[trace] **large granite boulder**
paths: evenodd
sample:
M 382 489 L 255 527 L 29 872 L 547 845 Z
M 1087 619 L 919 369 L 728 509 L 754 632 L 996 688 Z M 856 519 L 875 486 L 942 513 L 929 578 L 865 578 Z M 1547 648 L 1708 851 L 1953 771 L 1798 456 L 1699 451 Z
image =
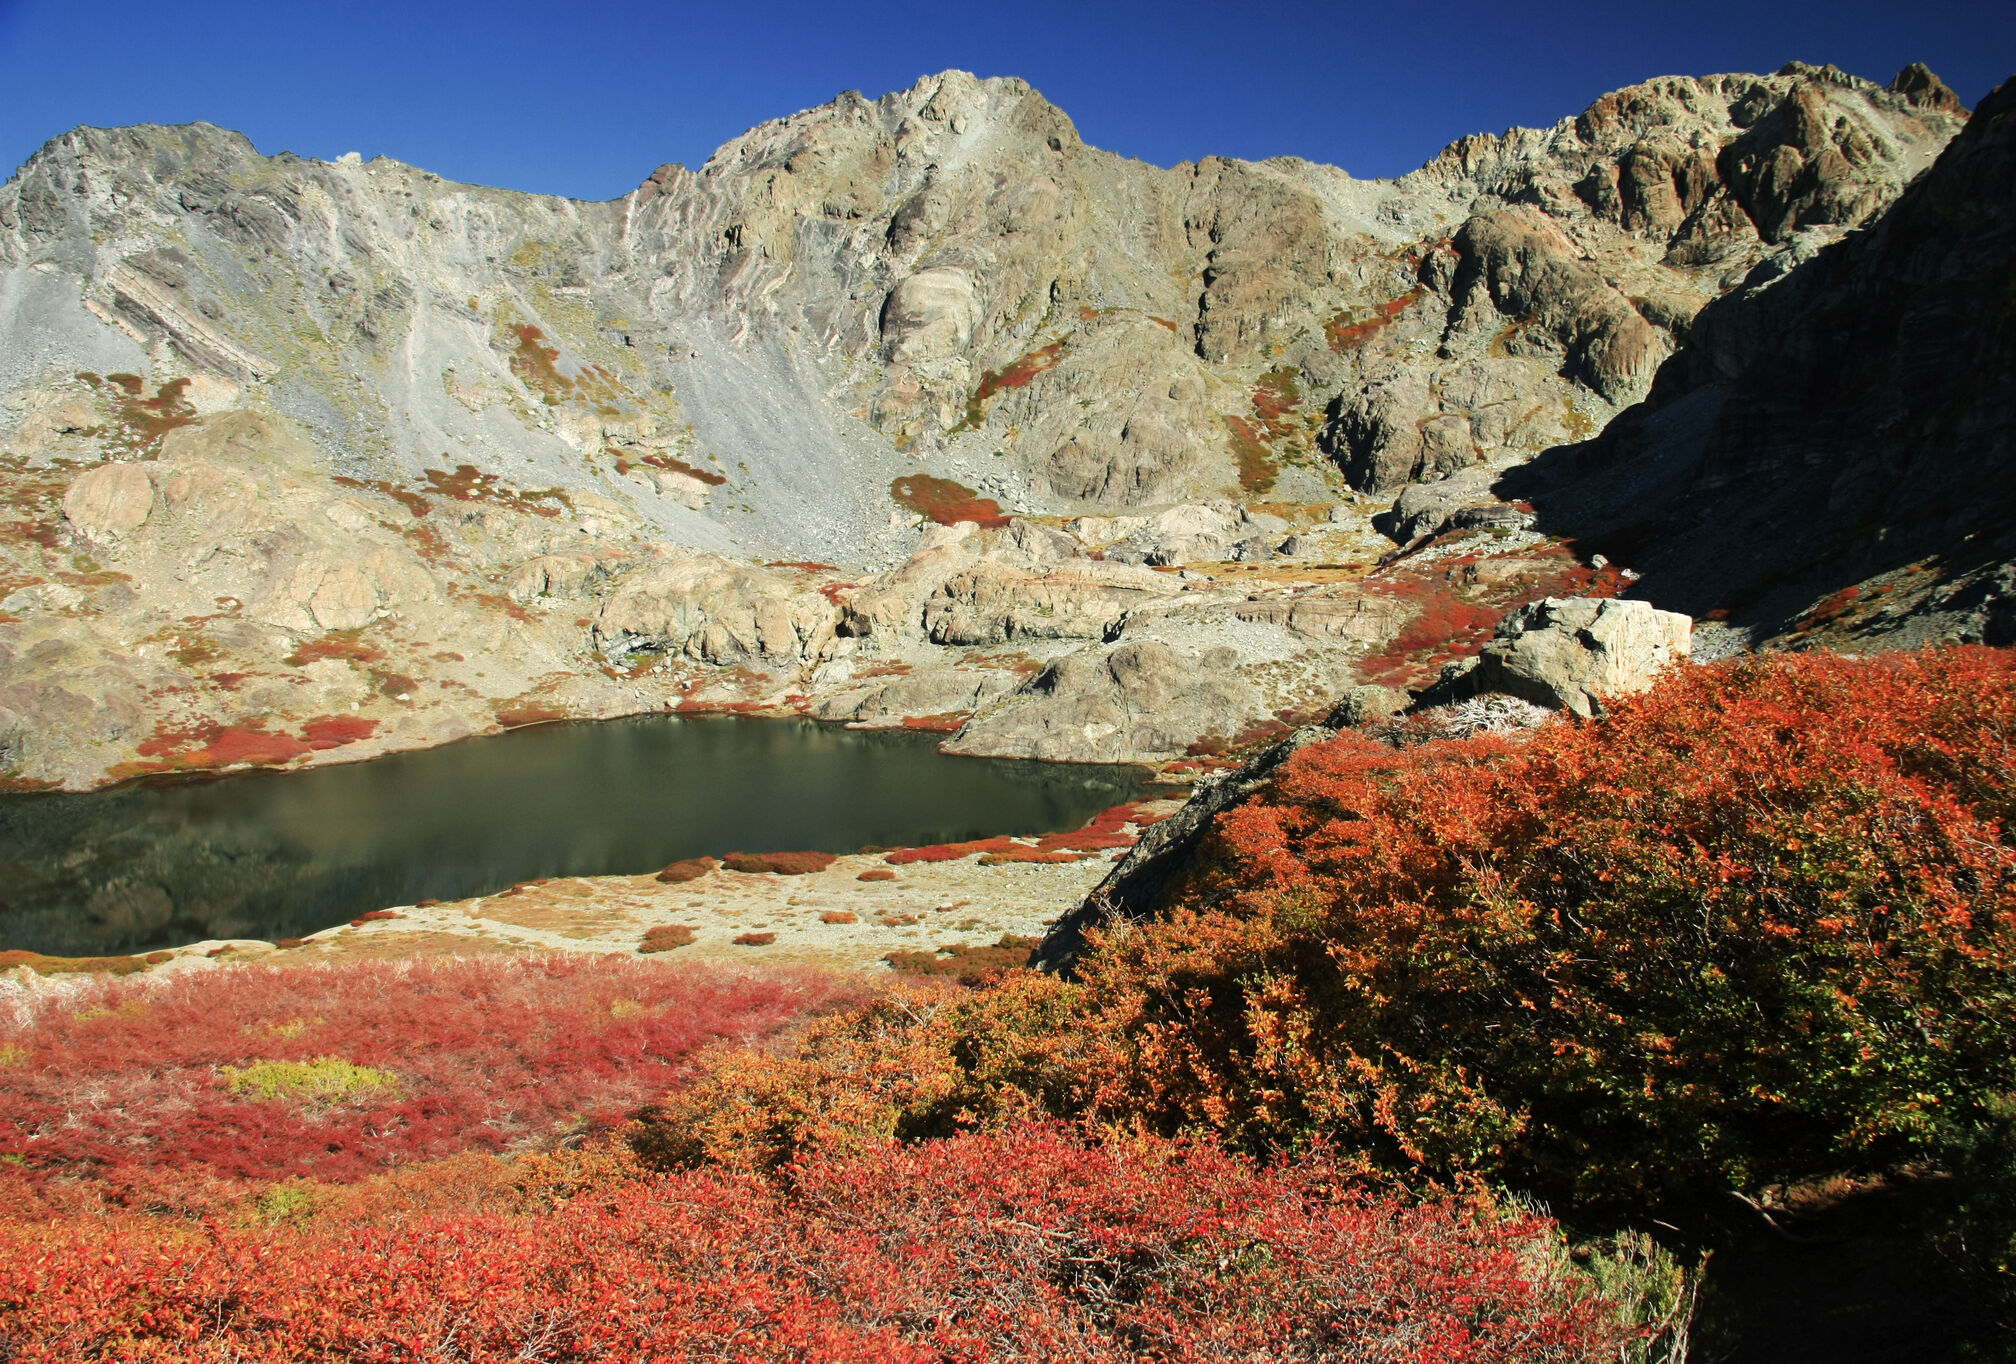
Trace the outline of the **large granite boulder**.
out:
M 1644 601 L 1595 598 L 1548 598 L 1511 612 L 1482 653 L 1470 680 L 1475 691 L 1504 693 L 1555 709 L 1567 709 L 1585 717 L 1601 713 L 1604 699 L 1644 692 L 1667 666 L 1690 655 L 1692 620 L 1687 616 L 1659 610 Z

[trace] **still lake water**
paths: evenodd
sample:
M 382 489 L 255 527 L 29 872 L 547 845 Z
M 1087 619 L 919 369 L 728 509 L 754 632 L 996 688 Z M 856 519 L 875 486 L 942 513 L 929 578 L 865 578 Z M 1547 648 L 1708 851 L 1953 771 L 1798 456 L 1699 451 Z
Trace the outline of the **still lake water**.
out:
M 857 731 L 786 719 L 644 717 L 558 724 L 319 769 L 125 787 L 104 792 L 0 797 L 0 947 L 74 955 L 140 951 L 213 937 L 302 936 L 385 906 L 486 894 L 535 877 L 643 873 L 684 857 L 733 851 L 854 850 L 1076 828 L 1105 807 L 1140 797 L 1149 788 L 1139 769 L 952 757 L 937 752 L 935 734 Z

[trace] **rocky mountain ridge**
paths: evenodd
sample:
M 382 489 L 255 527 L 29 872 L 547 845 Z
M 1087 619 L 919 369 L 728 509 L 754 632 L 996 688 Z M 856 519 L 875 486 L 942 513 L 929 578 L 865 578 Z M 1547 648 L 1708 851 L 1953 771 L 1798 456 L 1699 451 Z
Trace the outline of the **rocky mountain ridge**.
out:
M 751 130 L 694 171 L 664 166 L 625 198 L 600 205 L 456 185 L 397 162 L 260 157 L 243 138 L 204 126 L 76 131 L 54 140 L 0 191 L 0 367 L 9 530 L 0 567 L 0 765 L 14 782 L 78 785 L 135 772 L 356 755 L 541 718 L 667 708 L 789 709 L 853 723 L 943 727 L 961 752 L 1169 762 L 1319 713 L 1353 683 L 1424 681 L 1450 649 L 1475 648 L 1504 609 L 1550 595 L 1625 587 L 1486 490 L 1493 476 L 1596 432 L 1647 393 L 1706 305 L 1762 270 L 1789 271 L 1885 210 L 1965 123 L 1956 99 L 1920 68 L 1887 87 L 1797 64 L 1774 75 L 1660 79 L 1616 93 L 1553 128 L 1463 139 L 1412 176 L 1373 182 L 1293 159 L 1154 167 L 1084 146 L 1068 118 L 1021 82 L 948 72 L 871 102 L 857 95 Z M 1374 517 L 1397 491 L 1434 484 L 1472 534 L 1389 566 Z

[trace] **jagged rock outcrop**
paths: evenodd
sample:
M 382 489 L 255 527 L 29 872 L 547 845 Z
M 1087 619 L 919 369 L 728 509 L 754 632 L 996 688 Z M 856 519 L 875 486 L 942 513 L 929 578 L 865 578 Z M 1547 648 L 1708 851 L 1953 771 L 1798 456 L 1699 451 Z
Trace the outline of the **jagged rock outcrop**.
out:
M 710 664 L 742 664 L 753 660 L 792 665 L 816 658 L 833 636 L 840 610 L 815 591 L 804 591 L 781 576 L 710 555 L 664 563 L 625 578 L 596 615 L 592 631 L 603 655 L 622 663 L 638 653 L 681 653 Z
M 138 761 L 178 764 L 217 728 L 353 716 L 348 756 L 550 715 L 736 705 L 888 724 L 973 715 L 960 744 L 1061 757 L 1163 754 L 1327 705 L 1375 659 L 1383 677 L 1420 666 L 1418 642 L 1380 658 L 1434 592 L 1358 583 L 1379 557 L 1353 489 L 1386 496 L 1447 479 L 1419 534 L 1524 524 L 1504 500 L 1438 497 L 1594 431 L 1698 345 L 1747 355 L 1728 292 L 1812 263 L 1846 229 L 1872 222 L 1966 120 L 1929 72 L 1907 72 L 1892 88 L 1797 65 L 1772 75 L 1657 79 L 1548 128 L 1461 140 L 1414 175 L 1376 182 L 1291 159 L 1152 167 L 1085 146 L 1067 117 L 1021 81 L 947 72 L 872 101 L 853 93 L 738 137 L 697 170 L 665 165 L 623 199 L 595 205 L 453 184 L 390 160 L 262 158 L 245 138 L 204 125 L 76 130 L 50 141 L 0 193 L 0 495 L 19 517 L 0 543 L 0 704 L 13 716 L 0 781 L 88 783 Z
M 1684 346 L 1662 366 L 1648 398 L 1591 441 L 1555 451 L 1500 481 L 1502 495 L 1531 499 L 1543 530 L 1575 536 L 1644 574 L 1632 593 L 1698 616 L 1726 617 L 1753 637 L 1904 643 L 1945 637 L 2016 641 L 2016 601 L 2009 593 L 2016 525 L 2016 324 L 2016 83 L 1993 92 L 1930 169 L 1865 230 L 1822 247 L 1799 233 L 1697 317 Z M 1787 215 L 1815 213 L 1866 220 L 1873 210 L 1835 170 L 1866 165 L 1871 152 L 1800 105 L 1783 111 L 1788 147 L 1811 146 L 1824 132 L 1832 149 L 1784 157 L 1771 182 Z M 1949 109 L 1954 102 L 1921 71 L 1907 71 L 1896 88 L 1916 108 Z M 1822 192 L 1809 185 L 1811 175 L 1837 187 Z
M 1191 661 L 1159 641 L 1123 643 L 1107 651 L 1075 653 L 1057 661 L 998 706 L 967 723 L 947 744 L 949 751 L 976 756 L 1016 755 L 1063 761 L 1156 761 L 1182 755 L 1200 734 L 1222 733 L 1228 719 L 1253 714 L 1256 698 L 1251 685 L 1236 672 L 1237 652 L 1221 647 Z

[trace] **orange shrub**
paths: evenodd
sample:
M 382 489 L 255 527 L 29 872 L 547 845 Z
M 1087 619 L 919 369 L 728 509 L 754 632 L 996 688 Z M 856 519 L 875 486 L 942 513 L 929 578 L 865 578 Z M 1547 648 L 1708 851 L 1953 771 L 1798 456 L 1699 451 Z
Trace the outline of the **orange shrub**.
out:
M 858 922 L 858 916 L 849 911 L 825 911 L 820 916 L 820 922 L 827 924 L 849 924 Z
M 807 851 L 754 854 L 731 852 L 723 858 L 722 863 L 728 870 L 752 874 L 800 875 L 821 872 L 832 866 L 837 859 L 834 853 Z
M 765 946 L 773 944 L 777 935 L 773 932 L 755 932 L 751 931 L 738 935 L 733 940 L 734 944 L 746 946 Z
M 649 954 L 672 950 L 691 944 L 696 938 L 695 930 L 687 925 L 658 925 L 647 930 L 638 949 L 640 953 Z
M 1112 936 L 1087 972 L 1108 1024 L 1129 1038 L 1129 1102 L 1171 1121 L 1201 1122 L 1249 1141 L 1270 1141 L 1314 1128 L 1345 1135 L 1393 1163 L 1451 1176 L 1477 1170 L 1583 1203 L 1682 1204 L 1823 1173 L 1938 1159 L 2007 1124 L 1996 1095 L 2016 1091 L 2016 859 L 2003 834 L 2015 795 L 2016 661 L 2005 651 L 1955 649 L 1861 661 L 1821 655 L 1753 659 L 1677 672 L 1600 724 L 1548 726 L 1523 746 L 1483 737 L 1396 753 L 1350 735 L 1297 754 L 1269 792 L 1218 821 L 1215 856 L 1162 926 Z
M 691 881 L 707 875 L 717 864 L 712 857 L 698 857 L 680 860 L 669 864 L 657 873 L 655 879 L 667 883 L 681 883 Z
M 881 882 L 892 881 L 896 879 L 896 873 L 885 868 L 872 868 L 860 873 L 857 877 L 857 881 L 868 882 Z
M 1351 734 L 1303 750 L 1261 796 L 1221 816 L 1202 858 L 1162 920 L 1097 936 L 1076 982 L 1017 974 L 962 999 L 877 1004 L 811 1028 L 794 1058 L 723 1059 L 677 1104 L 695 1150 L 772 1152 L 997 1124 L 1030 1113 L 1088 1116 L 1169 1132 L 1202 1128 L 1258 1150 L 1325 1132 L 1409 1178 L 1506 1181 L 1582 1207 L 1687 1208 L 1784 1181 L 1956 1159 L 1976 1142 L 2007 1138 L 2016 1060 L 2016 861 L 2003 832 L 2016 808 L 2016 660 L 2003 651 L 1963 648 L 1917 655 L 1764 657 L 1678 671 L 1598 724 L 1552 724 L 1520 744 L 1489 735 L 1396 751 Z

